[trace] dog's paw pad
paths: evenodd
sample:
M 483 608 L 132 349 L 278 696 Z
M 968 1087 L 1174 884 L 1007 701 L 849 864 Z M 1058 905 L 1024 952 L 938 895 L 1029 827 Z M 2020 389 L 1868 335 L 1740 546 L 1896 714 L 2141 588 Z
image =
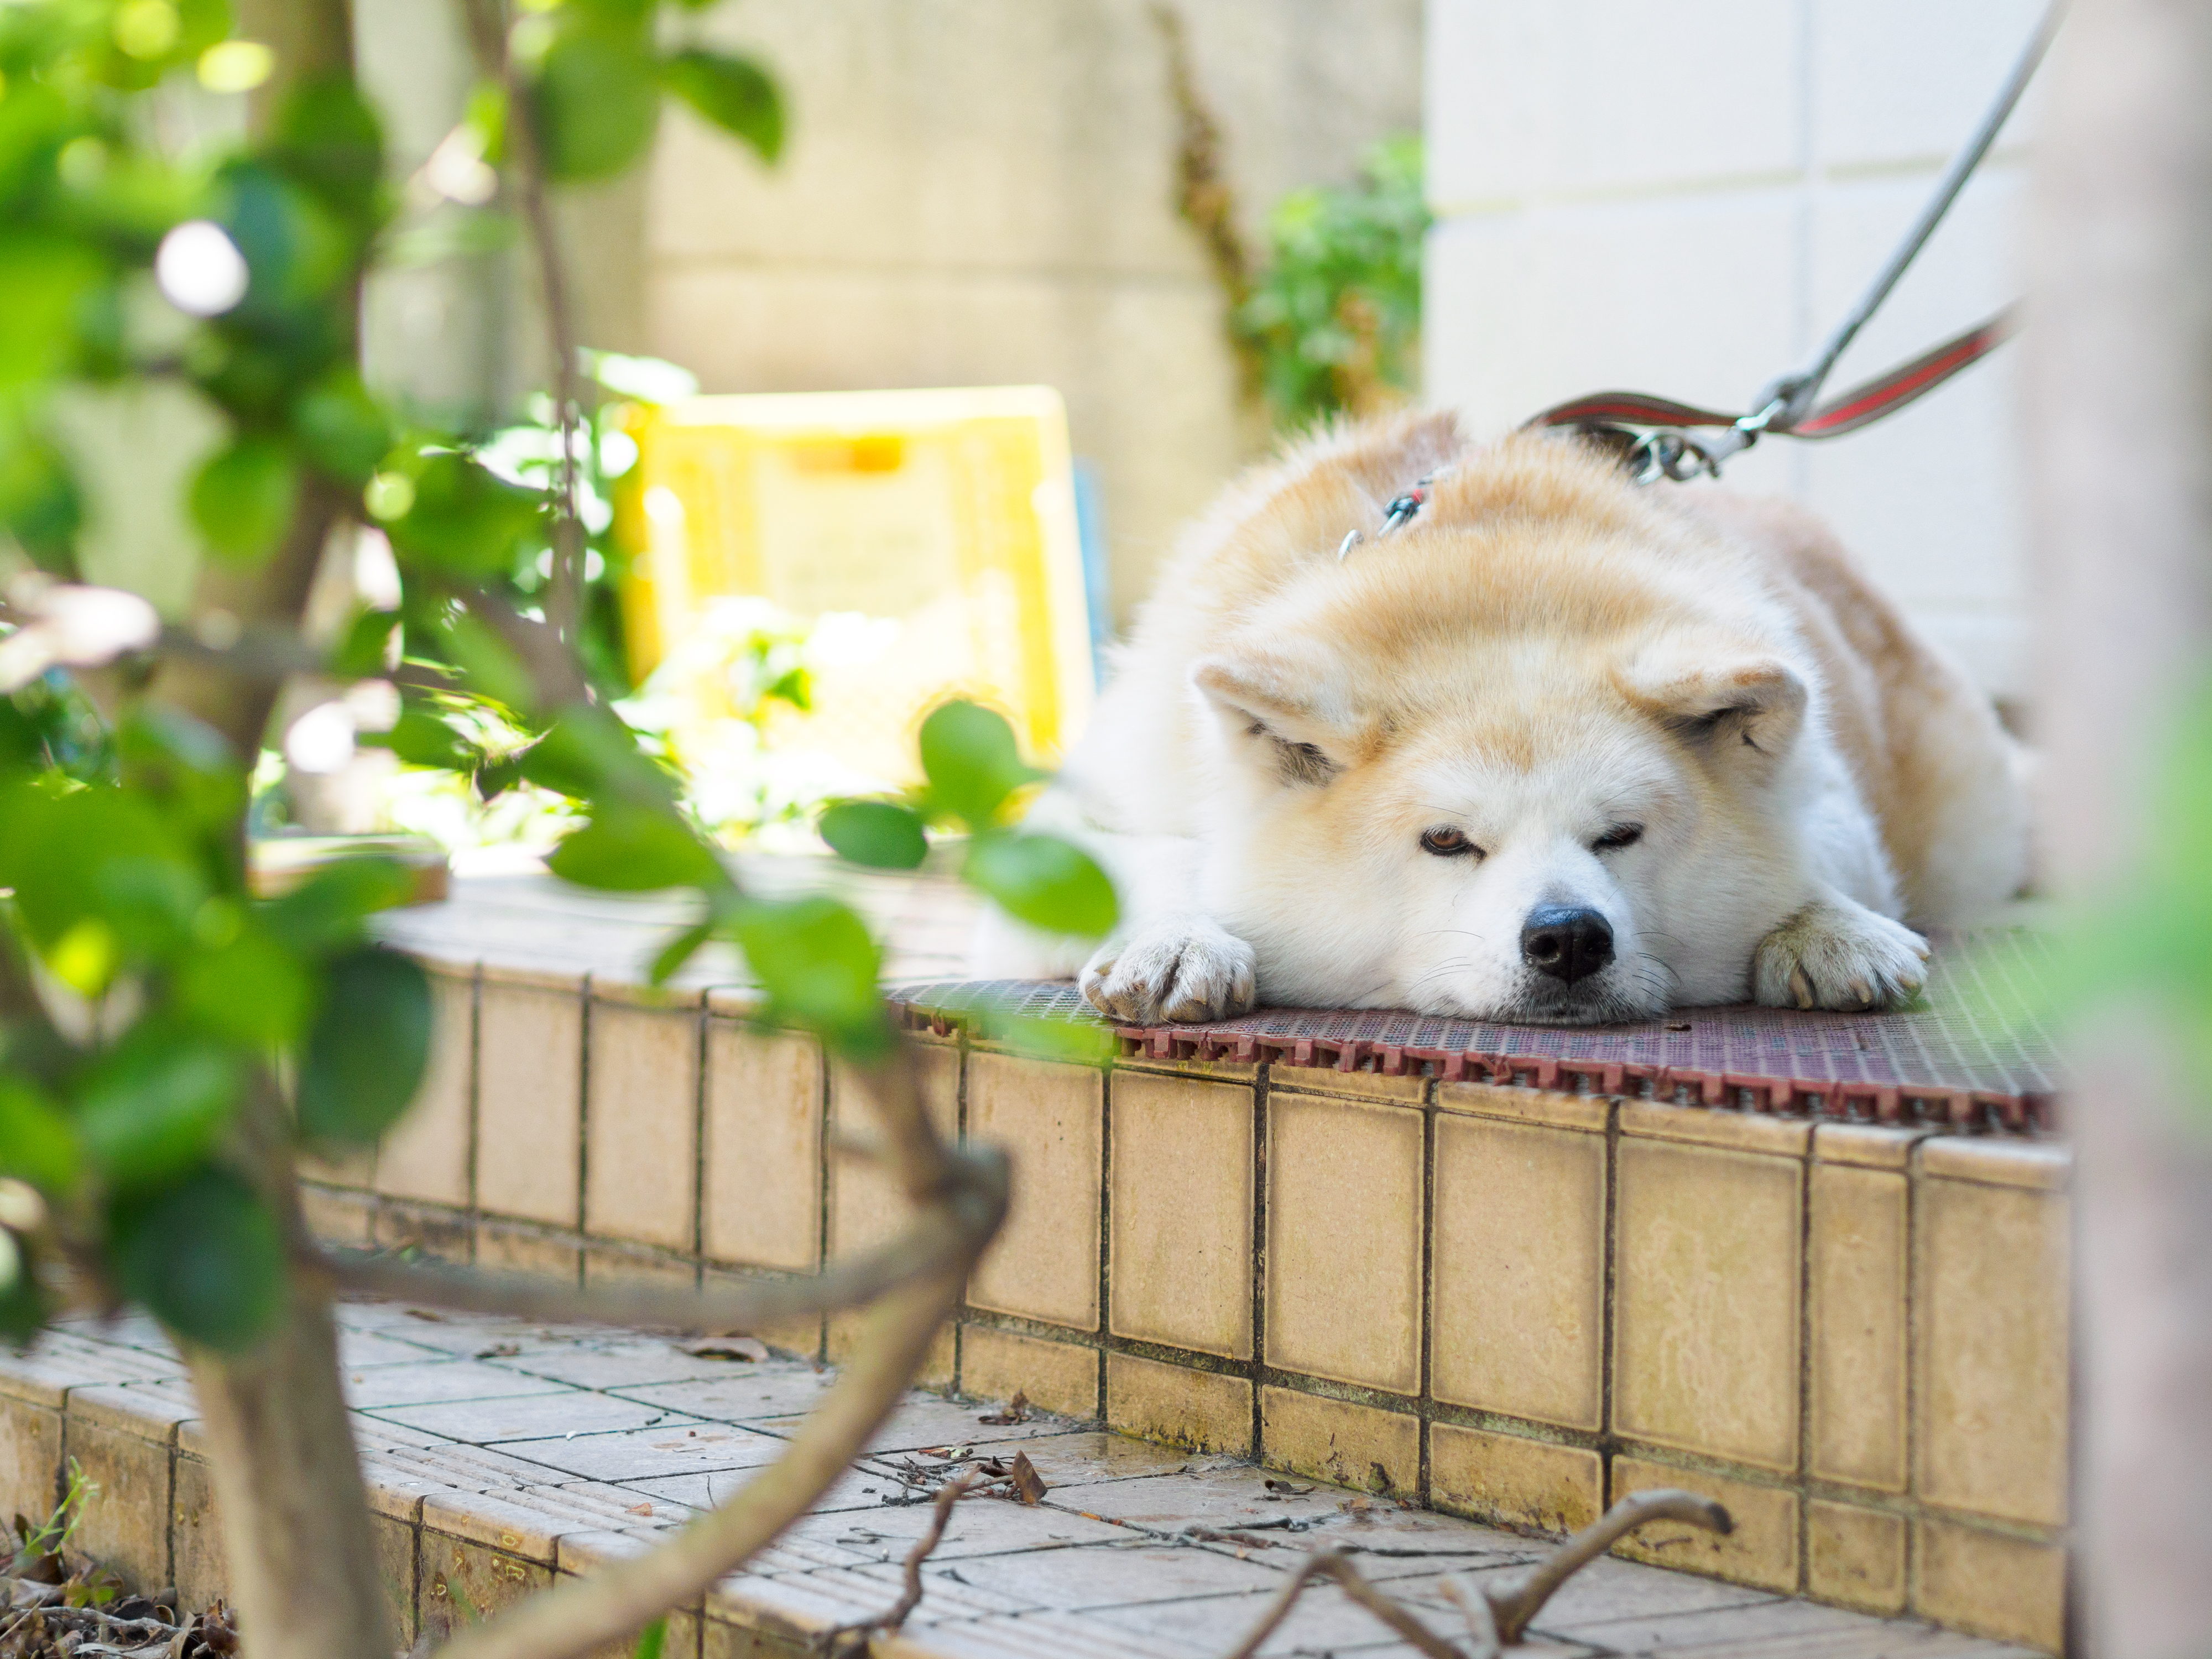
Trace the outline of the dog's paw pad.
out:
M 1929 950 L 1924 939 L 1900 924 L 1859 906 L 1815 902 L 1763 939 L 1753 960 L 1754 999 L 1764 1006 L 1856 1012 L 1895 1008 L 1911 1001 L 1924 986 Z
M 1178 921 L 1155 924 L 1101 947 L 1084 969 L 1079 981 L 1085 997 L 1104 1015 L 1135 1024 L 1203 1023 L 1248 1012 L 1255 1000 L 1255 960 L 1251 947 L 1209 921 Z

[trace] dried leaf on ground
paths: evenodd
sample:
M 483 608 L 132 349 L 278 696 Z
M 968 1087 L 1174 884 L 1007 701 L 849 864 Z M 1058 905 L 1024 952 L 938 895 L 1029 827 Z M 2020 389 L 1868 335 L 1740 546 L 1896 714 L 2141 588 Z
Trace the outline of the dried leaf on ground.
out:
M 769 1357 L 766 1346 L 756 1339 L 740 1335 L 725 1335 L 700 1338 L 678 1344 L 679 1350 L 692 1357 L 734 1362 L 763 1362 Z
M 987 1425 L 1011 1425 L 1028 1422 L 1032 1415 L 1025 1393 L 1018 1389 L 1005 1410 L 979 1416 L 978 1422 Z

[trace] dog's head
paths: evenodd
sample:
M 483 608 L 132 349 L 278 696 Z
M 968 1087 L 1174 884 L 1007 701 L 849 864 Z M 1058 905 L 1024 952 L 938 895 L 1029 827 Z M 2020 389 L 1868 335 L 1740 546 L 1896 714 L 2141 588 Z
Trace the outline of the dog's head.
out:
M 1741 592 L 1699 591 L 1731 574 L 1731 559 L 1680 544 L 1695 532 L 1663 519 L 1626 526 L 1577 513 L 1500 514 L 1444 495 L 1430 523 L 1357 551 L 1343 567 L 1310 564 L 1245 618 L 1191 674 L 1215 741 L 1217 794 L 1209 897 L 1215 914 L 1259 950 L 1264 995 L 1276 1001 L 1382 1006 L 1503 1020 L 1589 1023 L 1648 1017 L 1672 1005 L 1741 996 L 1755 942 L 1774 923 L 1773 895 L 1792 890 L 1797 855 L 1782 811 L 1806 785 L 1801 738 L 1813 711 L 1809 669 L 1753 574 Z

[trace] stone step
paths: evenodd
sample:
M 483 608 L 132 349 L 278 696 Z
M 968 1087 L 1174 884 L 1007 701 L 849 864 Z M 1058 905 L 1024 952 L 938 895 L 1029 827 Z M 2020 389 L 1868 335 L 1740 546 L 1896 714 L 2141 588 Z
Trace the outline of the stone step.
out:
M 1051 1415 L 988 1426 L 976 1404 L 915 1392 L 813 1514 L 671 1621 L 665 1659 L 802 1659 L 821 1631 L 879 1613 L 897 1597 L 902 1564 L 931 1513 L 917 1494 L 966 1447 L 975 1455 L 1026 1454 L 1049 1486 L 1038 1505 L 975 1497 L 962 1502 L 925 1569 L 925 1596 L 900 1639 L 876 1649 L 912 1659 L 1215 1659 L 1249 1629 L 1307 1550 L 1339 1547 L 1435 1632 L 1451 1638 L 1464 1628 L 1439 1586 L 1454 1572 L 1479 1583 L 1522 1569 L 1547 1547 L 1540 1540 L 1322 1484 L 1274 1481 L 1245 1459 L 1176 1452 Z M 644 1547 L 707 1504 L 723 1500 L 775 1455 L 830 1376 L 807 1361 L 703 1359 L 664 1340 L 623 1333 L 456 1319 L 388 1303 L 342 1305 L 342 1356 L 395 1632 L 409 1644 Z M 100 1485 L 76 1541 L 137 1589 L 171 1584 L 195 1608 L 226 1594 L 228 1581 L 200 1422 L 173 1353 L 148 1322 L 69 1322 L 25 1355 L 0 1352 L 0 1512 L 45 1508 L 69 1463 Z M 2025 1650 L 1948 1633 L 1921 1620 L 1877 1620 L 1663 1568 L 1595 1562 L 1550 1602 L 1522 1651 L 1578 1656 L 1724 1651 L 1734 1659 L 2025 1659 Z M 1267 1651 L 1353 1650 L 1367 1659 L 1412 1653 L 1332 1587 L 1310 1590 Z
M 2067 1149 L 2045 1133 L 1966 1133 L 1943 1119 L 1882 1124 L 1438 1077 L 1297 1064 L 1180 1060 L 1146 1042 L 1085 1064 L 1038 1060 L 943 1020 L 920 1033 L 928 1101 L 942 1130 L 1007 1147 L 1017 1170 L 1014 1209 L 921 1380 L 985 1398 L 1011 1395 L 1199 1454 L 1238 1456 L 1499 1525 L 1556 1531 L 1582 1524 L 1627 1490 L 1670 1484 L 1711 1493 L 1738 1516 L 1739 1531 L 1623 1548 L 1742 1586 L 2057 1650 L 2065 1629 L 2069 1392 Z M 888 1182 L 831 1148 L 853 1118 L 848 1091 L 810 1040 L 747 1024 L 755 1003 L 730 964 L 706 964 L 676 993 L 638 985 L 673 915 L 524 881 L 483 890 L 463 880 L 451 902 L 395 920 L 396 939 L 432 963 L 441 1016 L 434 1071 L 415 1110 L 374 1158 L 315 1172 L 314 1214 L 326 1234 L 588 1278 L 802 1273 L 890 1235 L 903 1218 Z M 942 978 L 963 928 L 956 889 L 879 883 L 857 890 L 890 935 L 895 974 Z M 836 1361 L 850 1339 L 838 1319 L 763 1334 L 782 1349 Z

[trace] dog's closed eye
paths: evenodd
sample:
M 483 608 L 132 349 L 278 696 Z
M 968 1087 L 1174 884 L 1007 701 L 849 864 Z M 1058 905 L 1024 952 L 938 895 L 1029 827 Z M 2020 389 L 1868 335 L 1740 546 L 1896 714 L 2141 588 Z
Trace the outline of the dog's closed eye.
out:
M 1592 850 L 1600 854 L 1620 849 L 1635 844 L 1644 835 L 1644 826 L 1637 823 L 1626 823 L 1614 826 L 1595 839 L 1592 845 Z
M 1432 829 L 1424 832 L 1420 837 L 1420 845 L 1425 851 L 1439 857 L 1455 857 L 1471 854 L 1478 858 L 1485 856 L 1484 850 L 1468 838 L 1464 832 L 1454 827 L 1446 826 Z

